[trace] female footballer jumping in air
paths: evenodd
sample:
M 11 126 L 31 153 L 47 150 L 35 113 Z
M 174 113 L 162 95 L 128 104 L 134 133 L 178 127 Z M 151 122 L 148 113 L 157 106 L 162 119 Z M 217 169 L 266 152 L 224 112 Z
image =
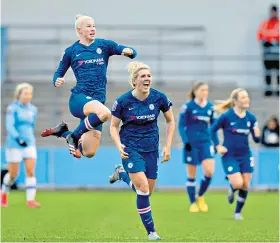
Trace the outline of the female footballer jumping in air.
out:
M 55 87 L 61 87 L 65 81 L 63 77 L 70 66 L 74 72 L 77 82 L 75 87 L 71 90 L 72 92 L 69 102 L 69 108 L 72 115 L 82 120 L 74 131 L 69 131 L 67 125 L 63 122 L 54 128 L 46 129 L 41 135 L 44 137 L 52 135 L 58 137 L 64 137 L 68 143 L 70 152 L 75 157 L 80 158 L 82 154 L 87 157 L 93 157 L 98 147 L 101 138 L 102 128 L 102 124 L 110 118 L 111 112 L 104 104 L 106 100 L 106 88 L 107 80 L 106 76 L 109 57 L 113 55 L 122 55 L 133 58 L 138 54 L 134 49 L 118 44 L 111 40 L 95 38 L 96 33 L 95 22 L 91 17 L 78 15 L 76 18 L 75 27 L 79 40 L 66 49 L 58 68 L 54 75 L 53 80 Z
M 131 62 L 128 66 L 128 70 L 130 74 L 130 80 L 133 90 L 124 94 L 115 101 L 112 110 L 112 117 L 110 131 L 112 137 L 120 153 L 123 165 L 116 166 L 115 172 L 110 178 L 110 184 L 118 180 L 122 180 L 130 186 L 137 194 L 136 201 L 138 212 L 145 227 L 148 235 L 148 240 L 158 240 L 162 239 L 157 234 L 154 225 L 149 198 L 153 191 L 157 179 L 159 154 L 158 150 L 159 142 L 159 130 L 157 124 L 157 120 L 161 110 L 163 112 L 167 125 L 167 132 L 166 145 L 164 146 L 162 154 L 164 157 L 162 162 L 170 161 L 170 150 L 175 127 L 175 123 L 171 107 L 172 103 L 163 93 L 151 88 L 152 80 L 151 70 L 146 64 L 139 62 Z M 119 128 L 122 121 L 122 125 L 119 132 Z
M 185 104 L 181 107 L 181 111 L 179 119 L 179 132 L 184 145 L 183 154 L 183 161 L 186 165 L 187 173 L 187 178 L 186 187 L 190 202 L 191 203 L 189 211 L 192 212 L 208 212 L 208 206 L 205 201 L 203 196 L 207 190 L 211 182 L 212 175 L 214 171 L 214 161 L 213 157 L 214 153 L 214 148 L 212 144 L 210 131 L 208 126 L 214 122 L 214 113 L 213 104 L 207 100 L 208 96 L 208 84 L 201 82 L 196 82 L 193 86 L 189 94 L 190 101 Z M 201 181 L 197 198 L 196 195 L 196 188 L 195 179 L 197 166 L 201 164 L 204 171 L 204 177 Z
M 234 198 L 234 193 L 238 190 L 237 202 L 234 217 L 235 220 L 243 220 L 241 212 L 247 198 L 249 185 L 254 167 L 254 163 L 251 150 L 250 150 L 248 138 L 249 134 L 251 133 L 255 142 L 258 143 L 260 140 L 260 129 L 258 128 L 255 115 L 248 111 L 250 100 L 249 96 L 246 90 L 241 88 L 239 88 L 232 91 L 230 98 L 226 101 L 215 106 L 214 109 L 223 114 L 216 121 L 211 128 L 214 143 L 218 152 L 222 157 L 222 162 L 224 170 L 230 183 L 230 187 L 228 193 L 228 202 L 233 204 Z M 214 136 L 218 129 L 223 129 L 224 137 L 223 145 L 220 144 L 218 138 Z

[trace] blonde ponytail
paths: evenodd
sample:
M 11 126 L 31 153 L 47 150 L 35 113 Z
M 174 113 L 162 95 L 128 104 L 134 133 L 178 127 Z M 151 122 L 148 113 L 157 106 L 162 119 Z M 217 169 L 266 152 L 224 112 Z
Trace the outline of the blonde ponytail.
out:
M 216 105 L 214 106 L 214 110 L 220 113 L 222 113 L 228 110 L 229 109 L 234 106 L 234 101 L 238 99 L 238 94 L 242 91 L 246 91 L 245 89 L 241 88 L 236 88 L 238 89 L 234 89 L 231 93 L 230 98 L 224 101 L 222 100 L 217 100 L 215 101 Z
M 133 61 L 134 62 L 130 62 L 127 66 L 127 69 L 130 74 L 130 78 L 129 82 L 134 89 L 135 85 L 133 82 L 137 77 L 139 71 L 143 69 L 146 69 L 150 71 L 151 73 L 150 67 L 147 65 L 141 62 Z

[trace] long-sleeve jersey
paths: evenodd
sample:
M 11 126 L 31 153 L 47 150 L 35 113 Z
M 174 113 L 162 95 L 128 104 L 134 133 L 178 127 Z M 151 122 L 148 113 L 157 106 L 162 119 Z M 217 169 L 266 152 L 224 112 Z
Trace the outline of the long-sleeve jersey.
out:
M 182 106 L 179 118 L 179 133 L 182 139 L 183 143 L 201 143 L 211 141 L 211 137 L 209 129 L 209 124 L 213 124 L 214 120 L 214 115 L 213 104 L 208 101 L 204 107 L 199 106 L 193 99 Z
M 6 131 L 7 129 L 6 146 L 8 148 L 22 148 L 16 140 L 21 139 L 26 142 L 28 146 L 35 146 L 36 141 L 35 139 L 34 130 L 37 117 L 37 108 L 30 103 L 25 105 L 18 101 L 12 103 L 7 107 L 6 120 Z
M 104 103 L 106 100 L 106 90 L 107 78 L 106 76 L 109 57 L 113 55 L 121 55 L 123 49 L 127 47 L 123 45 L 118 45 L 115 41 L 102 39 L 97 38 L 90 46 L 86 46 L 82 44 L 78 41 L 66 49 L 58 68 L 53 77 L 53 83 L 55 84 L 57 78 L 62 78 L 70 66 L 74 72 L 77 82 L 75 87 L 71 91 L 75 93 L 82 93 Z M 131 48 L 133 52 L 132 58 L 136 57 L 137 54 L 135 50 Z
M 279 36 L 279 19 L 277 18 L 273 18 L 266 20 L 262 21 L 260 25 L 258 30 L 257 35 L 258 40 L 262 41 L 266 41 L 272 43 L 274 42 L 272 41 L 280 41 Z
M 149 152 L 158 150 L 159 140 L 159 129 L 157 124 L 157 120 L 161 110 L 164 113 L 168 111 L 172 105 L 172 102 L 168 99 L 166 95 L 161 92 L 154 89 L 151 89 L 148 97 L 143 101 L 138 100 L 137 98 L 132 95 L 132 91 L 127 92 L 117 99 L 114 104 L 112 110 L 112 115 L 122 120 L 122 124 L 120 132 L 120 138 L 122 143 L 127 147 L 139 152 Z
M 226 112 L 221 115 L 215 122 L 211 128 L 211 132 L 212 136 L 216 133 L 218 129 L 223 129 L 224 139 L 223 145 L 227 148 L 229 154 L 238 155 L 242 155 L 247 154 L 250 150 L 248 138 L 249 134 L 251 133 L 255 142 L 258 143 L 260 139 L 255 136 L 254 129 L 257 125 L 257 121 L 255 115 L 248 111 L 246 111 L 245 117 L 241 118 L 234 112 L 233 107 Z M 216 147 L 219 143 L 219 138 L 215 138 L 213 140 Z

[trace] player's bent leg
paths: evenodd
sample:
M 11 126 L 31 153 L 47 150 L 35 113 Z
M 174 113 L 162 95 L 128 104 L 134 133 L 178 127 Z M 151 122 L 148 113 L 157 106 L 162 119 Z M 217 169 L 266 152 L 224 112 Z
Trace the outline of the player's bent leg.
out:
M 147 232 L 149 241 L 150 240 L 161 240 L 161 239 L 157 234 L 154 225 L 150 203 L 149 198 L 149 185 L 148 180 L 144 172 L 137 172 L 135 173 L 129 173 L 129 175 L 132 181 L 135 186 L 137 195 L 137 208 L 143 224 Z
M 252 175 L 251 173 L 243 173 L 245 174 L 241 174 L 241 175 L 243 179 L 243 187 L 240 189 L 239 190 L 237 199 L 237 203 L 235 211 L 234 219 L 237 220 L 243 220 L 243 218 L 241 214 L 242 208 L 244 207 L 248 194 L 248 190 L 250 182 Z
M 85 133 L 84 133 L 79 142 L 79 147 L 80 151 L 85 157 L 90 158 L 94 156 L 99 146 L 102 134 L 102 132 L 94 129 Z
M 191 212 L 199 212 L 199 209 L 196 203 L 196 185 L 195 181 L 196 173 L 197 166 L 193 164 L 187 164 L 186 167 L 187 176 L 186 189 L 189 199 L 191 204 L 189 210 Z
M 96 100 L 94 100 L 85 104 L 83 108 L 84 115 L 87 116 L 94 113 L 94 115 L 95 113 L 102 122 L 103 123 L 110 119 L 111 115 L 111 113 L 109 109 L 103 104 L 100 102 Z
M 212 159 L 206 159 L 202 161 L 202 165 L 204 172 L 204 178 L 201 180 L 199 192 L 198 191 L 197 203 L 198 207 L 201 212 L 208 212 L 208 205 L 207 205 L 203 196 L 207 190 L 211 182 L 212 176 L 214 172 L 214 160 Z
M 228 190 L 228 201 L 231 205 L 234 201 L 234 195 L 235 191 L 241 189 L 243 186 L 243 179 L 240 172 L 239 172 L 232 174 L 228 174 L 227 177 L 230 182 L 230 188 Z
M 32 158 L 27 158 L 25 159 L 24 159 L 26 174 L 26 201 L 27 207 L 34 208 L 39 208 L 41 204 L 35 201 L 36 193 L 36 178 L 34 174 L 36 162 L 36 159 Z
M 78 142 L 84 133 L 93 130 L 102 124 L 109 119 L 111 114 L 109 109 L 104 105 L 100 102 L 96 100 L 91 100 L 83 105 L 83 114 L 81 115 L 80 112 L 74 114 L 85 117 L 80 123 L 70 136 L 67 137 L 67 141 L 69 148 L 71 154 L 73 154 L 76 158 L 75 154 L 77 154 L 78 148 Z
M 20 162 L 9 162 L 8 167 L 8 173 L 4 176 L 1 190 L 1 206 L 3 207 L 7 207 L 8 205 L 8 193 L 10 189 L 10 188 L 14 183 L 18 174 Z

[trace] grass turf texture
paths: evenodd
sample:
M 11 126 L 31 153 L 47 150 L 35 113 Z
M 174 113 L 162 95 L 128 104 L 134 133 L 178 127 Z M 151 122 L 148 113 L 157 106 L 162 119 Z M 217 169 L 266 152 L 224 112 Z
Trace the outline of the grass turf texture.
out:
M 129 191 L 111 192 L 92 191 L 92 192 L 76 191 L 72 192 L 39 192 L 37 198 L 43 206 L 39 209 L 30 209 L 25 206 L 25 192 L 11 192 L 9 199 L 9 207 L 2 209 L 2 241 L 16 242 L 53 241 L 58 242 L 85 241 L 89 242 L 100 241 L 127 241 L 134 242 L 148 241 L 147 236 L 136 209 L 135 194 Z M 251 242 L 255 241 L 262 242 L 278 242 L 279 237 L 278 222 L 279 212 L 278 193 L 261 192 L 257 193 L 249 193 L 248 199 L 243 210 L 244 221 L 233 221 L 233 214 L 235 205 L 229 205 L 226 200 L 226 192 L 208 193 L 205 198 L 209 206 L 209 213 L 188 213 L 189 203 L 185 192 L 155 192 L 151 198 L 152 211 L 157 231 L 164 241 L 174 242 L 178 241 L 183 242 L 189 241 L 194 242 L 221 242 Z

